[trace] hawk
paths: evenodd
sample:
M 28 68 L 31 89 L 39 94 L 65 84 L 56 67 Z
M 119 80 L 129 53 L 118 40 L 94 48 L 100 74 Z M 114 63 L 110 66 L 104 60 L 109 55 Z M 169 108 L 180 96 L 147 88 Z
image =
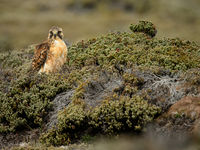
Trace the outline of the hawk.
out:
M 40 73 L 46 73 L 46 74 L 59 71 L 63 65 L 66 61 L 67 54 L 68 50 L 66 45 L 63 39 L 64 36 L 62 28 L 61 28 L 54 26 L 49 30 L 48 38 L 47 40 L 40 44 L 35 47 L 34 58 L 33 56 L 32 64 L 32 68 L 34 71 L 38 71 Z

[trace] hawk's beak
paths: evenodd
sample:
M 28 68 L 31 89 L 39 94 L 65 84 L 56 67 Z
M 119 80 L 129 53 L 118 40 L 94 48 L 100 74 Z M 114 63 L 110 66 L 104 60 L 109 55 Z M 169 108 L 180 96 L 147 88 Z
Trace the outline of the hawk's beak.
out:
M 54 38 L 56 38 L 56 34 L 54 34 Z

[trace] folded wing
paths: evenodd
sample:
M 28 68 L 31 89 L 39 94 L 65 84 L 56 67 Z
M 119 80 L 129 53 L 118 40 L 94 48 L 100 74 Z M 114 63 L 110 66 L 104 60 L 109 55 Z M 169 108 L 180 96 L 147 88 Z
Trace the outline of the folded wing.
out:
M 48 52 L 50 48 L 50 44 L 47 40 L 46 42 L 44 42 L 36 46 L 34 56 L 32 62 L 32 69 L 37 71 L 45 64 L 48 54 Z

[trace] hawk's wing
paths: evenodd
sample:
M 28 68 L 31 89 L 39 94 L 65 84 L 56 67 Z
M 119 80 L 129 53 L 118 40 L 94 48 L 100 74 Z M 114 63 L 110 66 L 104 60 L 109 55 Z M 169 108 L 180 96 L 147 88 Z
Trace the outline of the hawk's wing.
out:
M 32 62 L 32 69 L 35 70 L 39 70 L 44 64 L 47 58 L 48 52 L 50 48 L 50 42 L 46 41 L 47 42 L 44 42 L 36 46 L 35 51 L 35 52 Z

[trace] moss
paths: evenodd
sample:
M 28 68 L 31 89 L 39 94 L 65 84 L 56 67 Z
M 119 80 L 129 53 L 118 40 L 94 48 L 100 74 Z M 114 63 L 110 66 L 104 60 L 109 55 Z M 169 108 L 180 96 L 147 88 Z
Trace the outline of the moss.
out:
M 130 29 L 132 30 L 130 31 L 137 32 L 141 32 L 146 34 L 150 36 L 150 37 L 154 37 L 156 35 L 157 31 L 155 27 L 151 22 L 145 21 L 140 21 L 139 24 L 135 25 L 131 24 Z

